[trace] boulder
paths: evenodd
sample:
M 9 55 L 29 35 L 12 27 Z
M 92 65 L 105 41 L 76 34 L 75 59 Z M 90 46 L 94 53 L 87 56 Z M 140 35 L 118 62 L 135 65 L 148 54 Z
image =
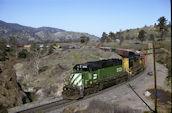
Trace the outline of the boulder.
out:
M 23 71 L 23 64 L 22 63 L 18 63 L 14 65 L 14 68 L 16 73 L 17 81 L 22 81 L 24 77 L 22 76 L 24 76 Z
M 147 91 L 143 94 L 147 97 L 148 97 L 152 94 L 148 91 Z
M 38 101 L 39 100 L 40 100 L 44 99 L 45 95 L 43 89 L 39 89 L 36 93 Z

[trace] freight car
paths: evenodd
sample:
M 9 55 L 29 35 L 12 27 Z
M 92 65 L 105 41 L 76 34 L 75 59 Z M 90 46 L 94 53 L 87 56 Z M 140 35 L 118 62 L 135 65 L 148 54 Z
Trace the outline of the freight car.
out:
M 132 56 L 124 57 L 122 60 L 118 59 L 113 59 L 103 60 L 91 62 L 84 63 L 82 64 L 78 64 L 73 67 L 73 72 L 70 76 L 69 82 L 68 84 L 64 86 L 62 94 L 63 98 L 72 99 L 78 99 L 83 97 L 86 95 L 97 92 L 98 91 L 103 89 L 104 88 L 127 81 L 130 77 L 136 74 L 144 69 L 144 59 L 139 55 L 136 55 Z

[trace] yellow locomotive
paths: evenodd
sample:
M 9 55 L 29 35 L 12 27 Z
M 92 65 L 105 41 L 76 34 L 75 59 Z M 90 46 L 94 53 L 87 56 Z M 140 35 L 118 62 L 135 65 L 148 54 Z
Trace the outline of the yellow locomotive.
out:
M 122 55 L 122 67 L 124 71 L 128 72 L 131 76 L 134 75 L 135 75 L 145 69 L 146 65 L 146 63 L 145 65 L 146 58 L 144 53 L 140 51 L 136 51 L 128 49 L 117 49 L 116 51 L 121 57 Z

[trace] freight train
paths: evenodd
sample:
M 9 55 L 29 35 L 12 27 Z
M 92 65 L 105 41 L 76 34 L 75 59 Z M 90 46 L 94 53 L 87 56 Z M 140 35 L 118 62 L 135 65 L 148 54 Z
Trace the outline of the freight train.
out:
M 63 98 L 68 99 L 78 99 L 82 98 L 86 95 L 97 92 L 101 90 L 110 86 L 124 82 L 128 80 L 133 76 L 137 74 L 145 69 L 145 56 L 142 54 L 134 54 L 136 53 L 132 51 L 122 52 L 120 52 L 125 50 L 118 50 L 117 53 L 122 56 L 122 59 L 110 59 L 97 61 L 89 62 L 81 64 L 78 64 L 73 67 L 73 72 L 70 76 L 68 83 L 68 84 L 63 87 L 63 91 L 62 94 Z

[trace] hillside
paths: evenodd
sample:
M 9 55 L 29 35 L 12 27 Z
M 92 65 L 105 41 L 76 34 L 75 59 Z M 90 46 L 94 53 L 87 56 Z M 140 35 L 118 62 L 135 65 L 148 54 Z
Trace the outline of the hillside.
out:
M 22 89 L 27 92 L 30 92 L 37 95 L 33 100 L 33 101 L 37 100 L 41 100 L 48 97 L 56 97 L 61 96 L 62 89 L 65 83 L 67 82 L 70 75 L 73 71 L 72 68 L 77 64 L 84 63 L 90 61 L 95 61 L 103 59 L 107 59 L 112 56 L 112 52 L 106 52 L 97 48 L 90 48 L 83 46 L 82 47 L 78 49 L 58 50 L 56 51 L 52 54 L 41 58 L 39 66 L 40 66 L 39 73 L 38 75 L 35 75 L 33 69 L 34 71 L 34 63 L 33 58 L 28 59 L 28 60 L 21 63 L 17 63 L 14 67 L 16 71 L 17 74 L 16 74 L 19 81 L 21 83 Z
M 150 34 L 153 34 L 154 35 L 156 39 L 160 38 L 160 34 L 159 34 L 157 26 L 153 25 L 149 25 L 151 26 L 145 26 L 141 28 L 129 29 L 122 31 L 121 32 L 121 36 L 122 36 L 127 40 L 131 40 L 129 39 L 136 40 L 138 36 L 140 31 L 143 30 L 145 31 L 145 40 L 149 40 L 150 36 Z M 171 35 L 171 25 L 167 25 L 168 29 L 168 31 L 165 35 L 165 39 L 168 40 L 170 39 Z
M 91 35 L 87 33 L 74 32 L 62 30 L 62 29 L 47 27 L 34 28 L 32 27 L 24 26 L 17 24 L 11 23 L 7 23 L 3 21 L 0 21 L 0 38 L 4 38 L 8 40 L 9 36 L 13 36 L 17 37 L 18 41 L 23 43 L 32 42 L 40 42 L 49 40 L 50 41 L 60 41 L 64 42 L 69 41 L 79 41 L 79 38 L 82 36 L 86 36 L 90 37 L 90 40 L 98 40 L 98 37 Z

